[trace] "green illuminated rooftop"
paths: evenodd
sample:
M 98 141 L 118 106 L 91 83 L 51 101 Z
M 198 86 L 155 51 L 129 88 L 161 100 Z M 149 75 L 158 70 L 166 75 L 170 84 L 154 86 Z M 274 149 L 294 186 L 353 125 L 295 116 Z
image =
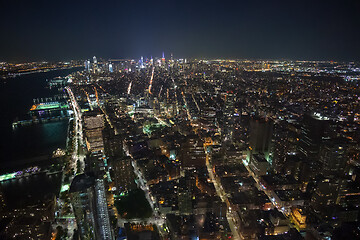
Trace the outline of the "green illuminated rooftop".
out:
M 60 103 L 49 103 L 45 104 L 41 104 L 37 105 L 36 110 L 44 110 L 51 109 L 60 108 Z
M 0 182 L 3 181 L 15 178 L 16 177 L 16 173 L 10 173 L 8 174 L 0 175 Z

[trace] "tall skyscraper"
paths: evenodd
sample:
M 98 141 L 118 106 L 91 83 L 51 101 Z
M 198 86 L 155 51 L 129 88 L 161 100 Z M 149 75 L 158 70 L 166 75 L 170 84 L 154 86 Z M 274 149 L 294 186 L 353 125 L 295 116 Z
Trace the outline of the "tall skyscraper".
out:
M 321 153 L 320 159 L 322 172 L 324 176 L 336 176 L 340 177 L 344 175 L 346 163 L 349 159 L 347 154 L 348 146 L 346 139 L 340 139 L 342 138 L 338 139 L 335 139 L 327 140 L 322 148 Z
M 269 161 L 270 145 L 273 132 L 273 122 L 271 119 L 254 116 L 250 121 L 250 154 L 259 154 L 257 153 L 263 154 L 266 160 Z
M 95 182 L 94 176 L 83 174 L 76 176 L 73 180 L 70 189 L 71 202 L 73 207 L 74 212 L 79 233 L 81 240 L 89 239 L 95 239 L 95 211 L 93 187 Z
M 105 194 L 105 191 L 104 180 L 100 178 L 95 180 L 95 186 L 94 186 L 96 205 L 96 226 L 98 231 L 97 232 L 97 238 L 95 239 L 112 240 L 112 232 L 110 224 L 108 210 L 108 206 Z
M 92 72 L 95 73 L 96 73 L 98 69 L 97 60 L 97 59 L 94 55 L 93 59 L 93 63 Z
M 306 175 L 305 180 L 314 179 L 316 175 L 320 174 L 321 164 L 319 160 L 320 158 L 320 151 L 326 127 L 328 123 L 328 120 L 318 115 L 312 114 L 305 114 L 302 122 L 300 138 L 298 148 L 300 154 L 304 160 L 306 171 Z
M 162 67 L 165 67 L 165 56 L 163 51 L 162 56 L 161 63 Z
M 143 56 L 141 56 L 140 63 L 140 67 L 141 69 L 144 68 L 144 61 Z
M 225 97 L 225 107 L 224 111 L 223 128 L 222 126 L 223 132 L 223 141 L 227 142 L 227 141 L 231 142 L 233 140 L 234 126 L 234 112 L 235 106 L 234 108 L 235 101 L 235 97 L 233 92 L 232 91 L 228 91 Z
M 327 123 L 326 119 L 325 119 L 313 114 L 305 114 L 303 120 L 299 144 L 299 150 L 307 159 L 317 161 L 319 156 L 320 147 L 321 145 L 323 135 L 324 137 L 325 128 Z
M 109 72 L 111 72 L 112 74 L 113 70 L 113 66 L 111 62 L 109 65 Z
M 104 144 L 102 132 L 104 125 L 103 115 L 101 113 L 94 111 L 90 112 L 86 112 L 84 115 L 84 121 L 85 131 L 86 141 L 87 147 L 90 152 L 101 151 L 99 150 L 104 150 Z
M 71 202 L 74 210 L 76 221 L 79 230 L 80 238 L 81 240 L 96 239 L 112 240 L 112 232 L 110 224 L 105 193 L 104 180 L 100 177 L 96 178 L 93 174 L 89 173 L 87 174 L 81 174 L 76 176 L 73 180 L 70 189 Z

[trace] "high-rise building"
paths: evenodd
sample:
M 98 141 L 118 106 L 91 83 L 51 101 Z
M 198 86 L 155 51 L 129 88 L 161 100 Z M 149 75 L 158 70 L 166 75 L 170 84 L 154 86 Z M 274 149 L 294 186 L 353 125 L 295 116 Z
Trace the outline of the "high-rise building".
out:
M 303 120 L 299 144 L 299 150 L 307 159 L 316 161 L 318 159 L 322 138 L 324 134 L 327 122 L 327 120 L 318 115 L 312 114 L 305 114 Z
M 86 59 L 84 62 L 84 68 L 87 72 L 88 70 L 88 61 Z
M 76 176 L 73 180 L 71 184 L 70 191 L 70 196 L 80 237 L 80 239 L 95 239 L 95 209 L 93 188 L 95 181 L 95 177 L 90 175 L 82 174 Z
M 86 141 L 87 147 L 90 152 L 101 151 L 99 150 L 104 150 L 104 144 L 102 131 L 104 127 L 104 124 L 103 115 L 98 112 L 94 111 L 90 111 L 92 112 L 86 112 L 84 115 L 84 121 L 85 131 Z
M 112 160 L 111 163 L 111 167 L 112 165 L 111 171 L 113 174 L 113 178 L 115 183 L 116 191 L 119 193 L 127 191 L 132 189 L 136 187 L 135 181 L 135 177 L 132 165 L 131 164 L 131 160 L 128 156 L 124 158 L 117 158 Z
M 266 175 L 267 171 L 268 171 L 270 166 L 268 162 L 262 154 L 252 154 L 250 160 L 249 166 L 252 171 L 253 171 L 255 175 L 259 176 Z
M 144 68 L 144 61 L 143 56 L 141 56 L 140 63 L 140 67 L 141 69 Z
M 182 180 L 181 178 L 178 191 L 178 202 L 179 212 L 182 214 L 192 214 L 193 210 L 192 201 L 192 195 L 195 188 L 196 182 L 196 178 L 194 175 L 194 171 L 190 170 L 185 170 L 185 176 Z
M 82 174 L 78 175 L 74 178 L 70 187 L 70 196 L 75 215 L 77 225 L 79 231 L 80 239 L 97 239 L 112 240 L 112 232 L 110 224 L 105 191 L 104 180 L 100 177 L 96 178 L 95 175 L 89 173 L 87 174 Z
M 206 166 L 205 165 L 206 156 L 204 150 L 203 141 L 196 135 L 191 135 L 193 136 L 189 136 L 186 142 L 182 143 L 179 155 L 183 169 Z
M 113 70 L 113 66 L 111 62 L 109 65 L 109 72 L 111 72 L 112 74 Z
M 112 240 L 112 232 L 109 219 L 108 208 L 105 192 L 104 180 L 100 178 L 95 180 L 95 186 L 94 186 L 96 205 L 96 226 L 98 231 L 97 232 L 97 238 L 95 239 Z
M 348 145 L 346 139 L 332 139 L 326 141 L 320 152 L 321 154 L 320 159 L 322 172 L 324 176 L 329 176 L 331 175 L 340 177 L 344 175 L 346 163 L 348 159 L 347 154 Z
M 324 179 L 318 183 L 314 193 L 313 194 L 311 200 L 311 205 L 316 209 L 320 211 L 322 209 L 327 206 L 334 205 L 336 202 L 338 198 L 340 186 L 341 181 L 338 179 Z
M 162 55 L 161 62 L 162 67 L 165 67 L 165 56 L 163 51 Z
M 235 106 L 234 108 L 235 100 L 235 96 L 233 92 L 232 91 L 228 91 L 225 96 L 225 107 L 224 111 L 223 130 L 223 140 L 226 142 L 230 142 L 233 140 L 234 128 L 234 120 L 235 122 L 234 116 L 234 112 Z
M 271 140 L 273 132 L 273 122 L 271 119 L 254 116 L 250 121 L 250 154 L 259 154 L 257 153 L 263 154 L 266 160 L 269 161 L 269 157 Z
M 306 180 L 313 179 L 320 173 L 320 151 L 325 131 L 328 121 L 326 118 L 322 117 L 318 114 L 305 114 L 303 118 L 301 129 L 300 138 L 298 148 L 300 154 L 303 158 L 306 163 L 306 169 L 307 167 L 306 176 Z

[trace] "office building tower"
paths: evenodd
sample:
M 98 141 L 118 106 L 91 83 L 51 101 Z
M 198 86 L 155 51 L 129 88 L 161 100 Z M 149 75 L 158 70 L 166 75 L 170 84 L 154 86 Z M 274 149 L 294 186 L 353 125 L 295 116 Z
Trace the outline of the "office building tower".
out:
M 204 152 L 204 142 L 196 135 L 191 135 L 193 136 L 189 136 L 185 143 L 181 143 L 181 148 L 179 154 L 179 159 L 181 160 L 182 168 L 185 169 L 197 167 L 201 167 L 205 166 L 206 156 Z
M 143 56 L 141 56 L 140 63 L 140 67 L 141 69 L 144 68 L 144 61 Z
M 319 160 L 320 158 L 320 150 L 325 132 L 328 122 L 326 118 L 322 117 L 318 114 L 305 114 L 303 118 L 299 140 L 298 149 L 300 154 L 304 160 L 306 169 L 307 168 L 305 180 L 307 181 L 311 179 L 314 179 L 317 175 L 321 173 L 321 164 Z
M 96 111 L 90 111 L 92 112 L 87 112 L 83 115 L 84 121 L 85 132 L 86 140 L 87 147 L 90 152 L 101 151 L 99 150 L 104 150 L 104 144 L 102 130 L 103 132 L 104 124 L 103 115 L 100 113 Z
M 107 206 L 108 206 L 105 193 L 104 181 L 101 176 L 101 174 L 97 177 L 91 173 L 77 175 L 74 179 L 70 187 L 70 196 L 75 215 L 80 237 L 81 240 L 96 239 L 112 240 L 112 233 Z
M 346 163 L 349 159 L 347 154 L 348 144 L 346 139 L 338 138 L 340 139 L 334 139 L 326 140 L 320 152 L 320 159 L 322 172 L 324 176 L 336 176 L 340 177 L 344 175 Z
M 235 106 L 234 108 L 235 102 L 235 96 L 233 92 L 232 91 L 228 91 L 225 96 L 225 108 L 223 114 L 224 116 L 222 129 L 223 133 L 223 141 L 226 142 L 232 142 L 233 139 L 234 127 L 235 118 L 234 120 L 234 114 Z
M 164 51 L 162 54 L 161 63 L 162 67 L 165 67 L 165 60 Z
M 271 140 L 273 132 L 273 122 L 271 119 L 254 116 L 250 121 L 250 154 L 259 154 L 257 153 L 263 154 L 266 160 L 269 161 L 269 157 Z
M 111 72 L 112 74 L 113 70 L 113 66 L 111 62 L 109 65 L 109 72 Z
M 117 158 L 113 160 L 112 160 L 111 164 L 112 168 L 111 170 L 115 184 L 116 190 L 119 193 L 128 191 L 132 189 L 136 188 L 135 180 L 135 176 L 132 165 L 131 164 L 131 158 L 129 157 L 125 157 L 123 158 Z
M 97 237 L 96 239 L 108 240 L 112 240 L 112 232 L 109 219 L 108 208 L 105 192 L 104 180 L 102 179 L 97 179 L 95 180 L 95 184 L 94 191 L 95 189 L 96 210 L 96 217 Z
M 315 114 L 305 114 L 303 120 L 299 144 L 299 150 L 307 159 L 315 161 L 318 160 L 321 143 L 324 135 L 325 129 L 328 123 L 327 119 Z
M 96 239 L 95 230 L 95 211 L 93 187 L 95 182 L 95 177 L 90 175 L 82 174 L 76 176 L 73 180 L 70 187 L 70 197 L 74 212 L 79 233 L 81 240 L 90 239 Z
M 336 204 L 339 194 L 340 185 L 341 181 L 340 179 L 324 179 L 318 183 L 314 193 L 313 194 L 311 200 L 311 204 L 316 210 L 321 211 L 324 207 L 329 206 Z
M 88 60 L 84 61 L 84 68 L 87 72 L 88 70 L 88 61 L 86 61 Z
M 194 171 L 190 170 L 185 170 L 185 174 L 184 172 L 185 177 L 184 178 L 180 180 L 180 182 L 178 190 L 178 202 L 179 212 L 182 214 L 193 214 L 192 195 L 196 185 L 196 178 L 194 175 Z

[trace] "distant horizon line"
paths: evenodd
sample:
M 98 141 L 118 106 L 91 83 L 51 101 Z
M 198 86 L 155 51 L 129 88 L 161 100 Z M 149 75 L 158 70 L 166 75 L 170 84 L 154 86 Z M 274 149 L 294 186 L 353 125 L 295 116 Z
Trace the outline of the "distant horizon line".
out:
M 304 62 L 339 62 L 356 63 L 360 62 L 360 60 L 305 60 L 285 58 L 231 58 L 223 57 L 225 58 L 218 57 L 214 58 L 204 57 L 203 58 L 197 57 L 182 57 L 178 58 L 173 58 L 179 60 L 179 59 L 196 60 L 219 61 L 281 61 Z M 91 57 L 87 58 L 83 58 L 66 60 L 0 60 L 0 64 L 9 63 L 15 64 L 32 63 L 42 63 L 40 62 L 46 63 L 59 62 L 82 61 L 90 60 L 93 58 Z M 148 58 L 146 59 L 151 59 L 150 57 L 144 56 L 138 56 L 140 57 L 132 58 L 105 58 L 101 57 L 97 58 L 100 60 L 111 61 L 117 61 L 130 60 L 141 59 L 141 57 Z M 156 59 L 160 59 L 163 57 L 159 56 L 155 56 L 157 57 L 153 57 L 153 59 L 158 58 Z M 164 59 L 169 59 L 169 57 L 167 58 Z

